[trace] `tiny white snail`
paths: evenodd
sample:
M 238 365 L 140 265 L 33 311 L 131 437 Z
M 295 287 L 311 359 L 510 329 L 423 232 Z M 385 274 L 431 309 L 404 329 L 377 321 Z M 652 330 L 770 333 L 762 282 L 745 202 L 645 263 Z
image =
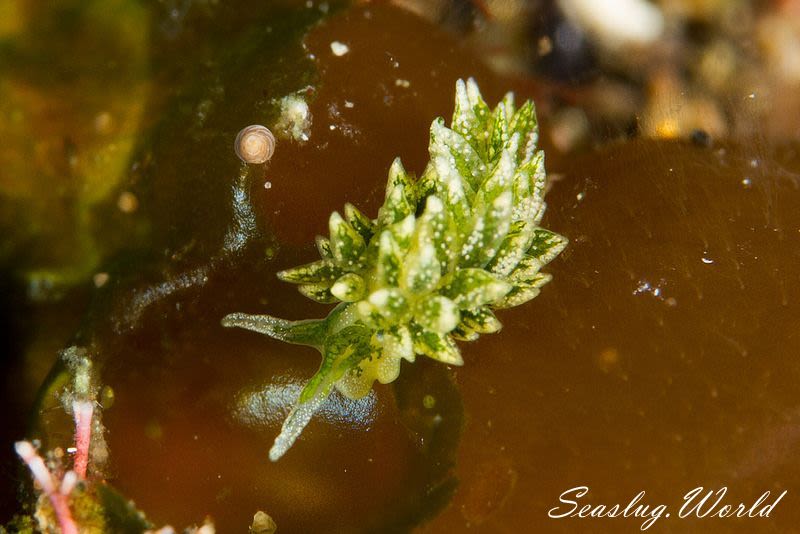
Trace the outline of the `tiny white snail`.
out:
M 259 164 L 264 163 L 270 159 L 274 153 L 276 141 L 274 136 L 270 130 L 264 126 L 260 125 L 251 125 L 242 129 L 238 134 L 235 140 L 234 148 L 237 155 L 244 163 Z

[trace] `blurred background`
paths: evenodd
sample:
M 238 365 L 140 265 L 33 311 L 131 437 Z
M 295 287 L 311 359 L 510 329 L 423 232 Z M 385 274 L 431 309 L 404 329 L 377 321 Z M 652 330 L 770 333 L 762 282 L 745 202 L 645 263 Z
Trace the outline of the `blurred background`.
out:
M 706 134 L 713 137 L 748 138 L 758 136 L 781 139 L 795 138 L 799 135 L 797 87 L 800 82 L 800 3 L 794 0 L 613 0 L 601 2 L 586 0 L 433 0 L 429 1 L 395 0 L 396 4 L 447 27 L 481 48 L 492 68 L 513 76 L 530 78 L 552 94 L 547 113 L 555 123 L 550 134 L 557 148 L 568 151 L 583 143 L 601 143 L 621 135 L 669 138 Z
M 202 72 L 208 81 L 212 55 L 220 64 L 226 56 L 207 53 L 201 44 L 220 45 L 241 21 L 232 18 L 229 26 L 214 24 L 226 0 L 0 0 L 0 341 L 2 368 L 0 375 L 0 525 L 17 510 L 18 464 L 10 444 L 26 434 L 30 406 L 58 354 L 79 328 L 94 291 L 108 283 L 108 270 L 126 249 L 148 247 L 149 221 L 134 217 L 140 208 L 136 190 L 152 155 L 140 136 L 165 116 L 169 103 L 193 90 L 176 82 Z M 338 2 L 282 0 L 276 3 L 306 6 L 321 18 L 349 3 L 360 7 L 387 4 L 421 19 L 459 43 L 463 55 L 476 57 L 511 87 L 535 98 L 550 168 L 556 170 L 574 155 L 632 138 L 681 139 L 706 148 L 722 141 L 763 147 L 796 142 L 800 134 L 800 0 L 399 0 Z M 194 111 L 200 125 L 217 99 L 212 90 Z

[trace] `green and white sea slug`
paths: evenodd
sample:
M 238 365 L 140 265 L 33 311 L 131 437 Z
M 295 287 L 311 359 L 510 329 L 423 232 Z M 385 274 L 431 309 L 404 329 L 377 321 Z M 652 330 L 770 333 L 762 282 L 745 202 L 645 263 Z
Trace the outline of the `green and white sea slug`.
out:
M 538 226 L 545 210 L 544 195 L 546 178 L 543 151 L 537 150 L 538 130 L 533 102 L 527 101 L 517 110 L 511 92 L 492 110 L 484 101 L 474 79 L 456 83 L 455 111 L 450 129 L 440 117 L 432 122 L 429 147 L 430 161 L 418 180 L 406 172 L 398 158 L 391 164 L 384 203 L 373 220 L 348 203 L 343 216 L 335 211 L 329 218 L 329 237 L 316 238 L 321 260 L 278 273 L 282 280 L 298 284 L 301 294 L 322 303 L 339 303 L 326 318 L 292 322 L 267 315 L 230 314 L 221 321 L 224 326 L 246 328 L 283 341 L 315 347 L 322 355 L 321 367 L 305 386 L 269 452 L 270 459 L 276 461 L 288 450 L 334 388 L 350 398 L 366 396 L 375 380 L 386 384 L 398 378 L 401 360 L 412 362 L 420 354 L 450 365 L 464 364 L 456 340 L 468 341 L 502 328 L 492 310 L 517 306 L 535 297 L 552 276 L 539 271 L 562 251 L 568 242 L 564 237 Z

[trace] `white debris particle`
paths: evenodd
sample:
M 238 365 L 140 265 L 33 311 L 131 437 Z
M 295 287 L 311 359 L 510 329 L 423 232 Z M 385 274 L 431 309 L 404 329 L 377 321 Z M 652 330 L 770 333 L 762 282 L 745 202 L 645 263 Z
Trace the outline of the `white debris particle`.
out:
M 138 199 L 134 193 L 128 191 L 124 191 L 119 195 L 117 203 L 118 209 L 122 212 L 128 214 L 134 213 L 138 209 L 139 203 Z
M 272 187 L 272 183 L 270 181 L 266 181 L 264 184 L 264 188 L 267 189 L 271 189 Z
M 345 44 L 339 41 L 334 41 L 330 43 L 330 47 L 333 54 L 340 57 L 348 53 L 350 48 Z
M 633 293 L 634 295 L 638 295 L 643 293 L 648 292 L 651 290 L 651 286 L 649 282 L 643 281 L 642 281 Z
M 567 152 L 573 149 L 584 139 L 588 136 L 590 125 L 587 117 L 584 111 L 575 107 L 569 107 L 562 110 L 557 113 L 550 128 L 550 136 L 553 143 L 561 152 Z
M 274 534 L 277 530 L 277 526 L 274 520 L 269 515 L 262 511 L 258 511 L 254 516 L 252 524 L 249 530 L 250 533 L 255 534 Z
M 330 124 L 332 125 L 329 125 L 329 129 L 332 131 L 336 129 L 336 126 L 334 124 Z
M 401 87 L 406 88 L 410 87 L 410 81 L 409 81 L 405 79 L 396 79 L 394 84 L 398 87 Z
M 344 102 L 344 107 L 347 108 L 351 109 L 354 107 L 354 103 L 350 101 L 346 100 Z
M 110 133 L 113 129 L 114 125 L 114 121 L 112 115 L 107 110 L 96 115 L 94 119 L 94 127 L 96 132 L 100 134 L 106 134 Z
M 285 137 L 289 137 L 299 141 L 307 141 L 309 137 L 308 133 L 311 123 L 311 116 L 308 105 L 304 99 L 300 96 L 292 94 L 284 97 L 280 100 L 280 107 L 281 113 L 275 125 L 276 133 Z
M 673 297 L 664 295 L 664 286 L 666 282 L 663 278 L 656 283 L 651 283 L 645 280 L 640 280 L 637 288 L 633 291 L 633 295 L 650 295 L 663 303 L 669 307 L 675 307 L 677 304 L 677 300 Z
M 553 43 L 550 37 L 544 36 L 538 40 L 537 45 L 537 52 L 540 57 L 543 57 L 550 54 L 553 49 Z

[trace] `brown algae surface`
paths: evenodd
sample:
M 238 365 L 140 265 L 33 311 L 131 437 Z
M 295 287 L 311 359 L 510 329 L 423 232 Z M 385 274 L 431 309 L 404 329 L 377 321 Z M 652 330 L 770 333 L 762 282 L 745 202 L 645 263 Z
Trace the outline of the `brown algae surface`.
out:
M 467 419 L 455 471 L 461 483 L 450 508 L 423 529 L 426 533 L 475 526 L 477 531 L 626 532 L 641 525 L 628 519 L 549 519 L 547 514 L 564 490 L 586 485 L 591 492 L 580 504 L 627 504 L 639 491 L 646 491 L 645 504 L 667 504 L 674 517 L 686 493 L 699 485 L 715 491 L 727 485 L 729 501 L 752 503 L 764 492 L 790 491 L 769 519 L 663 519 L 655 527 L 720 532 L 789 532 L 798 521 L 797 508 L 791 505 L 800 474 L 789 451 L 797 447 L 798 405 L 797 395 L 800 305 L 800 189 L 796 148 L 768 153 L 738 148 L 698 148 L 688 144 L 638 141 L 614 146 L 574 161 L 548 195 L 548 209 L 543 224 L 571 238 L 570 246 L 550 268 L 554 280 L 531 305 L 499 315 L 505 327 L 500 337 L 484 338 L 469 349 L 457 377 Z
M 570 247 L 547 269 L 555 278 L 532 303 L 499 314 L 504 331 L 463 346 L 465 366 L 454 371 L 431 361 L 404 367 L 397 385 L 380 387 L 359 402 L 332 397 L 290 452 L 277 463 L 268 462 L 267 451 L 302 383 L 316 368 L 318 356 L 307 350 L 219 326 L 220 317 L 234 310 L 298 319 L 325 313 L 274 276 L 278 270 L 314 259 L 313 237 L 324 232 L 328 215 L 350 201 L 372 217 L 380 202 L 389 165 L 397 155 L 411 171 L 422 171 L 431 119 L 451 114 L 454 80 L 475 75 L 488 102 L 495 102 L 510 85 L 490 75 L 447 34 L 391 8 L 375 6 L 347 11 L 316 27 L 306 39 L 308 57 L 319 75 L 302 95 L 312 117 L 305 142 L 280 139 L 269 165 L 249 170 L 249 193 L 258 226 L 271 236 L 210 269 L 201 258 L 218 246 L 231 210 L 206 205 L 224 186 L 212 184 L 192 191 L 189 204 L 165 210 L 193 180 L 232 175 L 239 162 L 230 146 L 237 130 L 256 120 L 237 123 L 220 111 L 219 151 L 231 158 L 216 164 L 216 152 L 181 160 L 193 146 L 217 146 L 214 136 L 187 137 L 193 126 L 162 130 L 151 176 L 160 176 L 151 199 L 142 195 L 142 211 L 171 232 L 157 243 L 188 251 L 173 272 L 196 272 L 198 283 L 157 295 L 131 321 L 97 318 L 82 336 L 100 356 L 101 380 L 114 390 L 115 404 L 103 414 L 110 451 L 108 480 L 159 524 L 190 525 L 210 514 L 221 532 L 245 531 L 257 510 L 270 514 L 281 532 L 404 532 L 421 523 L 420 531 L 535 532 L 625 532 L 639 527 L 624 520 L 551 520 L 546 515 L 563 491 L 582 484 L 591 487 L 592 503 L 623 503 L 644 489 L 650 501 L 676 506 L 685 492 L 701 484 L 714 489 L 728 484 L 735 499 L 752 500 L 763 492 L 796 488 L 800 474 L 788 458 L 797 445 L 800 411 L 797 400 L 800 298 L 798 157 L 792 149 L 779 152 L 658 142 L 629 142 L 547 168 L 561 177 L 553 182 L 543 225 L 571 239 Z M 800 513 L 787 501 L 770 520 L 678 522 L 670 528 L 720 532 L 775 532 L 793 529 Z M 113 310 L 124 310 L 137 292 L 170 270 L 170 261 L 134 277 L 136 287 L 115 286 Z M 239 87 L 235 116 L 243 118 L 246 98 L 265 99 L 258 90 Z M 65 446 L 70 430 L 50 436 L 53 444 Z

